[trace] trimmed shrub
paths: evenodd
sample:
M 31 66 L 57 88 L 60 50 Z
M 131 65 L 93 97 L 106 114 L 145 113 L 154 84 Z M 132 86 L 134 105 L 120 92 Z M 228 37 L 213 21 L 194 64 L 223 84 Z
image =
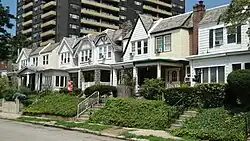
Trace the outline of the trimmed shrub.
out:
M 77 104 L 82 100 L 74 96 L 68 95 L 57 94 L 51 93 L 53 94 L 47 94 L 42 97 L 35 103 L 28 107 L 24 110 L 23 114 L 28 115 L 34 115 L 38 116 L 43 115 L 50 115 L 68 117 L 72 117 L 76 115 L 77 109 Z
M 245 105 L 249 104 L 250 100 L 250 70 L 236 70 L 238 71 L 234 71 L 229 74 L 227 80 L 228 84 L 229 92 L 240 100 L 241 103 Z
M 164 130 L 169 127 L 172 122 L 172 119 L 174 119 L 178 117 L 180 113 L 175 107 L 171 107 L 165 104 L 165 102 L 161 101 L 140 100 L 136 99 L 130 99 L 110 98 L 106 103 L 104 108 L 100 110 L 99 110 L 92 115 L 91 115 L 89 120 L 92 122 L 102 124 L 119 126 L 137 128 L 156 129 L 160 129 Z
M 210 108 L 214 108 L 223 106 L 225 97 L 225 91 L 226 85 L 224 84 L 201 84 L 194 87 L 174 88 L 164 90 L 164 95 L 166 102 L 170 105 L 176 105 L 174 106 L 182 105 L 185 107 L 193 107 Z
M 113 86 L 105 85 L 94 85 L 92 86 L 91 86 L 85 89 L 84 93 L 86 96 L 87 97 L 88 97 L 96 91 L 100 91 L 99 92 L 101 96 L 104 95 L 109 95 L 112 91 L 113 97 L 117 97 L 117 88 Z
M 19 92 L 22 94 L 29 95 L 36 93 L 32 91 L 31 90 L 31 89 L 24 87 L 20 87 L 18 91 Z
M 140 89 L 140 94 L 145 98 L 149 100 L 161 100 L 162 98 L 162 96 L 163 92 L 162 94 L 164 87 L 164 81 L 163 81 L 160 79 L 145 79 L 143 84 Z
M 62 88 L 59 90 L 59 93 L 64 94 L 70 93 L 69 92 L 67 88 Z
M 195 88 L 196 95 L 200 98 L 200 103 L 201 103 L 203 108 L 213 108 L 222 107 L 224 105 L 224 101 L 226 93 L 225 94 L 226 86 L 225 84 L 221 84 L 211 83 L 209 84 L 205 84 L 197 85 Z
M 82 89 L 78 88 L 73 88 L 73 90 L 72 95 L 77 96 L 81 96 L 82 94 Z
M 199 102 L 198 98 L 195 94 L 195 88 L 193 87 L 180 87 L 178 88 L 172 88 L 164 90 L 164 96 L 166 103 L 172 106 L 178 106 L 183 105 L 185 107 L 189 107 L 194 106 L 192 107 L 197 107 L 198 102 Z
M 234 116 L 230 115 L 227 111 L 222 108 L 216 108 L 214 109 L 207 109 L 202 112 L 194 118 L 190 120 L 185 123 L 183 128 L 174 130 L 173 133 L 178 136 L 187 136 L 196 138 L 201 140 L 220 141 L 244 141 L 245 134 L 244 130 L 245 124 L 243 116 L 237 115 L 239 116 Z

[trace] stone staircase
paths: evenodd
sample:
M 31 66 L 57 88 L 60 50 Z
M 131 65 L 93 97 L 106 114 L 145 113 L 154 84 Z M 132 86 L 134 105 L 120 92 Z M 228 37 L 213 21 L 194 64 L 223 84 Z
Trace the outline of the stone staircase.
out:
M 78 119 L 76 120 L 79 121 L 87 121 L 89 119 L 90 115 L 91 115 L 95 112 L 96 112 L 102 108 L 104 107 L 104 103 L 100 103 L 98 104 L 97 104 L 88 109 L 87 111 L 80 115 Z
M 177 129 L 183 127 L 183 123 L 188 120 L 194 117 L 198 114 L 198 112 L 189 110 L 190 111 L 183 111 L 185 112 L 181 115 L 180 116 L 178 120 L 177 118 L 173 124 L 172 123 L 170 129 L 168 130 L 172 130 Z

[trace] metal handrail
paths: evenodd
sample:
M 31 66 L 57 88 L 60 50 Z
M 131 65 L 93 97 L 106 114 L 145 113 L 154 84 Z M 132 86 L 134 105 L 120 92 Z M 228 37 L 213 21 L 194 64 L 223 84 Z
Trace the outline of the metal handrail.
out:
M 78 117 L 85 112 L 94 105 L 97 104 L 99 104 L 100 97 L 99 94 L 99 92 L 97 91 L 95 92 L 87 98 L 78 104 L 77 109 L 77 114 L 76 118 L 80 118 Z

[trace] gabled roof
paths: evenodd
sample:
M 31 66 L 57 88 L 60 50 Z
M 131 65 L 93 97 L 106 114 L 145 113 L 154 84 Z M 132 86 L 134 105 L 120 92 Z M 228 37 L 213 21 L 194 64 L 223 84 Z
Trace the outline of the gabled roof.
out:
M 20 60 L 22 55 L 24 55 L 28 58 L 32 50 L 33 49 L 23 48 L 20 53 L 16 61 L 17 62 Z
M 229 5 L 223 5 L 221 6 L 209 9 L 207 9 L 203 18 L 200 22 L 199 24 L 201 25 L 202 24 L 207 24 L 213 22 L 219 22 L 221 16 L 226 10 L 228 6 Z
M 192 16 L 192 12 L 187 13 L 183 14 L 182 14 L 175 16 L 163 19 L 153 30 L 151 33 L 156 33 L 165 31 L 170 30 L 176 28 L 182 27 L 186 27 L 188 28 L 193 26 L 193 25 L 189 23 L 192 21 L 191 16 Z
M 103 36 L 107 36 L 109 38 L 113 48 L 114 48 L 115 52 L 116 51 L 122 52 L 122 46 L 116 44 L 116 41 L 119 41 L 119 38 L 122 37 L 122 29 L 117 30 L 107 29 L 102 32 L 102 33 L 98 35 L 95 41 L 95 45 L 99 40 L 99 38 Z
M 74 38 L 64 37 L 61 42 L 60 42 L 58 51 L 56 52 L 59 53 L 62 49 L 63 45 L 66 44 L 66 45 L 69 49 L 72 54 L 74 54 L 74 50 L 73 49 L 76 44 L 77 44 L 76 41 L 79 41 L 79 38 Z
M 60 42 L 55 43 L 51 44 L 44 49 L 41 53 L 46 53 L 51 52 L 60 45 Z
M 76 43 L 74 49 L 73 47 L 74 52 L 74 56 L 76 56 L 82 46 L 85 42 L 89 42 L 89 43 L 91 46 L 93 42 L 94 44 L 94 42 L 96 35 L 89 34 L 85 36 L 80 38 L 79 39 L 78 43 Z
M 46 47 L 35 47 L 37 48 L 33 48 L 29 56 L 39 55 L 40 51 Z
M 143 24 L 145 29 L 147 30 L 145 31 L 149 31 L 152 26 L 153 26 L 154 22 L 152 17 L 147 15 L 144 15 L 140 14 L 139 17 L 141 20 Z

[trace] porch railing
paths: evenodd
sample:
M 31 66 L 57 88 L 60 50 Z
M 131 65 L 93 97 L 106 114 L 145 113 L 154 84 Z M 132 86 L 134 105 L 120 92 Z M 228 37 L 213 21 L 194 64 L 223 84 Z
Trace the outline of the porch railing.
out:
M 78 104 L 77 109 L 77 117 L 75 118 L 79 118 L 81 114 L 82 114 L 88 110 L 90 108 L 96 104 L 98 104 L 100 99 L 100 96 L 98 91 L 95 92 L 87 98 L 80 103 Z

